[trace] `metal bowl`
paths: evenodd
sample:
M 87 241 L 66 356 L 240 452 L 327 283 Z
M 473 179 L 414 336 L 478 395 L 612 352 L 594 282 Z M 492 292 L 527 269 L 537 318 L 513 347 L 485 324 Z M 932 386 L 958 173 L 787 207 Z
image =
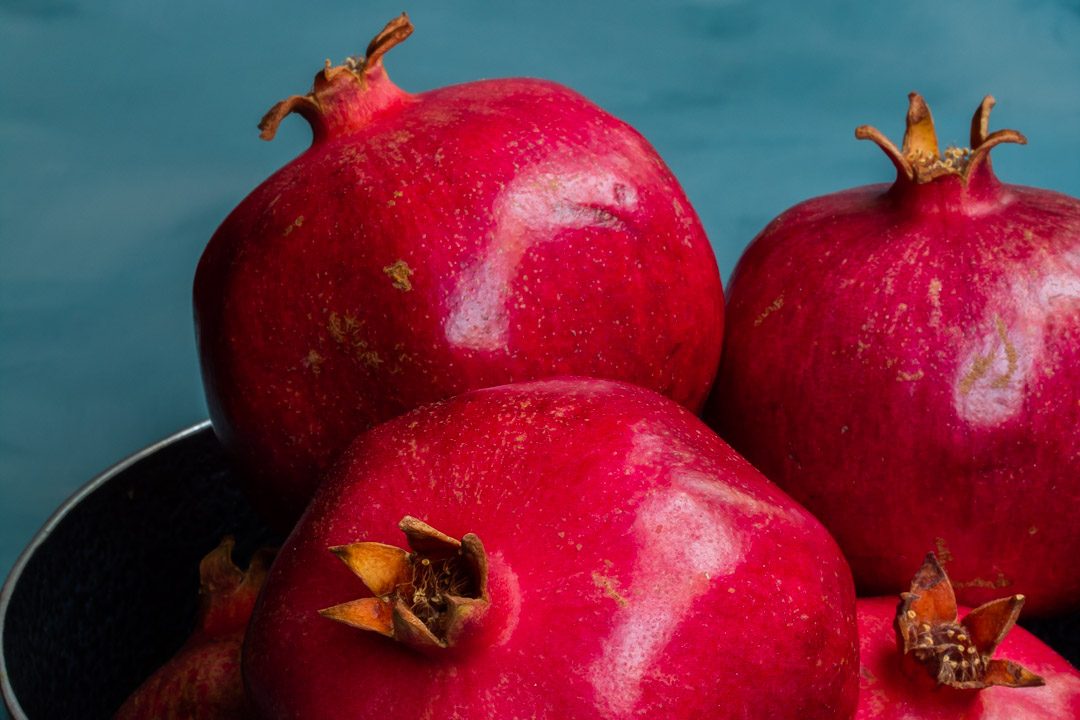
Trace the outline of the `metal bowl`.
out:
M 197 605 L 198 561 L 228 533 L 237 537 L 237 558 L 244 562 L 256 547 L 276 540 L 256 517 L 231 482 L 229 463 L 206 421 L 144 449 L 91 480 L 57 510 L 21 554 L 0 593 L 0 690 L 13 720 L 57 718 L 109 718 L 142 681 L 181 646 L 193 625 Z

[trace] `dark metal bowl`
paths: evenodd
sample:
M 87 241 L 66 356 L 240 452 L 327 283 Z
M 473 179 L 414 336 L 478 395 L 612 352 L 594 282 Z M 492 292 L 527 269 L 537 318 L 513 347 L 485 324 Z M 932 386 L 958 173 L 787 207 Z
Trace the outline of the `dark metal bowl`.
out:
M 0 690 L 14 720 L 110 718 L 126 697 L 181 646 L 192 627 L 196 609 L 199 560 L 227 534 L 237 536 L 237 559 L 243 563 L 258 546 L 279 542 L 255 516 L 232 483 L 229 465 L 207 422 L 202 423 L 142 450 L 90 481 L 59 508 L 20 556 L 0 593 Z M 1080 663 L 1080 615 L 1060 619 L 1022 622 L 1075 664 Z
M 199 560 L 228 533 L 238 537 L 237 556 L 243 562 L 257 546 L 275 541 L 231 484 L 229 465 L 207 421 L 142 450 L 91 480 L 55 512 L 18 559 L 0 594 L 0 685 L 5 703 L 14 720 L 110 718 L 126 697 L 156 668 L 181 646 L 193 625 L 196 610 Z

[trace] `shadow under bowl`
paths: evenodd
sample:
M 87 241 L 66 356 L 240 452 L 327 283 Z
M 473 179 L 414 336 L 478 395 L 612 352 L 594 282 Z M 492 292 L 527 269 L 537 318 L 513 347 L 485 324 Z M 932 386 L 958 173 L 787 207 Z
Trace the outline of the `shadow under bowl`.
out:
M 237 538 L 236 560 L 243 565 L 257 547 L 278 541 L 256 517 L 232 482 L 229 464 L 207 421 L 144 449 L 91 480 L 57 510 L 22 553 L 0 593 L 0 691 L 13 720 L 60 718 L 109 718 L 140 683 L 181 646 L 193 627 L 197 605 L 199 560 L 229 534 Z

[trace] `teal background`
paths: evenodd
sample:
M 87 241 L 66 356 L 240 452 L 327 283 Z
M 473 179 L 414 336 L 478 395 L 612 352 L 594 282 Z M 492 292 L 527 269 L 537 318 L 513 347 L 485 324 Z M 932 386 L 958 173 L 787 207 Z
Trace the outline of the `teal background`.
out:
M 403 8 L 402 1 L 213 3 L 134 0 L 0 0 L 0 576 L 56 505 L 91 476 L 125 455 L 205 416 L 192 331 L 189 287 L 200 251 L 222 217 L 257 183 L 308 145 L 305 122 L 291 117 L 273 143 L 260 142 L 254 125 L 272 103 L 289 94 L 306 92 L 323 59 L 361 53 L 370 37 Z M 726 279 L 746 242 L 772 217 L 801 199 L 859 184 L 891 180 L 895 171 L 876 146 L 852 139 L 855 125 L 872 123 L 900 142 L 908 90 L 922 91 L 934 111 L 942 143 L 966 144 L 969 118 L 985 92 L 998 97 L 991 128 L 1014 127 L 1028 135 L 1030 146 L 995 150 L 996 169 L 1005 180 L 1079 194 L 1080 2 L 1056 0 L 875 3 L 716 0 L 563 2 L 457 2 L 417 0 L 406 5 L 417 29 L 385 62 L 395 82 L 411 92 L 488 76 L 543 76 L 570 85 L 638 128 L 654 143 L 681 181 L 705 224 Z

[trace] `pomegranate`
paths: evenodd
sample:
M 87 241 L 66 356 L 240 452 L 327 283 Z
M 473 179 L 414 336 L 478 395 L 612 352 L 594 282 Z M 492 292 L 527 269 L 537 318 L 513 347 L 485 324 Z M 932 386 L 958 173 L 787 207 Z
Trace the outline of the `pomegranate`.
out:
M 115 714 L 116 720 L 229 720 L 248 717 L 240 670 L 240 656 L 244 633 L 258 594 L 264 581 L 274 552 L 268 549 L 257 551 L 246 571 L 236 566 L 231 559 L 235 541 L 228 537 L 200 562 L 200 607 L 195 631 L 178 653 L 143 683 Z
M 939 151 L 929 110 L 921 97 L 911 94 L 904 145 L 899 150 L 873 128 L 859 127 L 856 136 L 875 140 L 899 169 L 894 184 L 862 187 L 810 200 L 782 213 L 757 236 L 737 265 L 729 286 L 724 357 L 706 418 L 738 451 L 814 513 L 834 534 L 851 564 L 860 595 L 900 592 L 927 547 L 936 547 L 963 603 L 976 606 L 1007 590 L 1029 596 L 1030 612 L 1048 615 L 1080 604 L 1080 536 L 1073 513 L 1061 511 L 1080 501 L 1080 201 L 1054 192 L 999 183 L 992 170 L 988 151 L 1003 142 L 1026 142 L 1015 130 L 987 131 L 992 98 L 984 99 L 972 121 L 972 148 Z
M 688 411 L 648 390 L 601 379 L 559 378 L 474 391 L 406 414 L 358 437 L 325 481 L 279 555 L 253 616 L 242 665 L 251 701 L 263 718 L 672 718 L 848 718 L 858 695 L 853 582 L 837 546 L 820 524 L 750 466 Z
M 637 132 L 564 86 L 533 79 L 487 80 L 408 95 L 391 82 L 383 68 L 383 55 L 413 31 L 403 14 L 373 40 L 365 56 L 319 72 L 312 92 L 274 105 L 260 125 L 269 140 L 284 117 L 296 111 L 312 125 L 313 146 L 260 185 L 229 215 L 210 241 L 198 266 L 194 287 L 195 318 L 204 380 L 215 431 L 245 469 L 251 499 L 280 526 L 290 526 L 309 499 L 321 472 L 358 432 L 414 407 L 474 388 L 561 374 L 579 374 L 625 380 L 657 390 L 696 411 L 701 409 L 716 371 L 722 327 L 722 290 L 714 256 L 696 214 L 663 161 Z
M 971 610 L 957 606 L 952 585 L 934 554 L 929 554 L 898 606 L 894 598 L 861 598 L 857 603 L 862 668 L 858 720 L 1074 720 L 1080 716 L 1080 673 L 1030 633 L 1014 626 L 1025 598 L 1021 595 L 1001 598 Z M 958 611 L 966 613 L 958 622 Z

